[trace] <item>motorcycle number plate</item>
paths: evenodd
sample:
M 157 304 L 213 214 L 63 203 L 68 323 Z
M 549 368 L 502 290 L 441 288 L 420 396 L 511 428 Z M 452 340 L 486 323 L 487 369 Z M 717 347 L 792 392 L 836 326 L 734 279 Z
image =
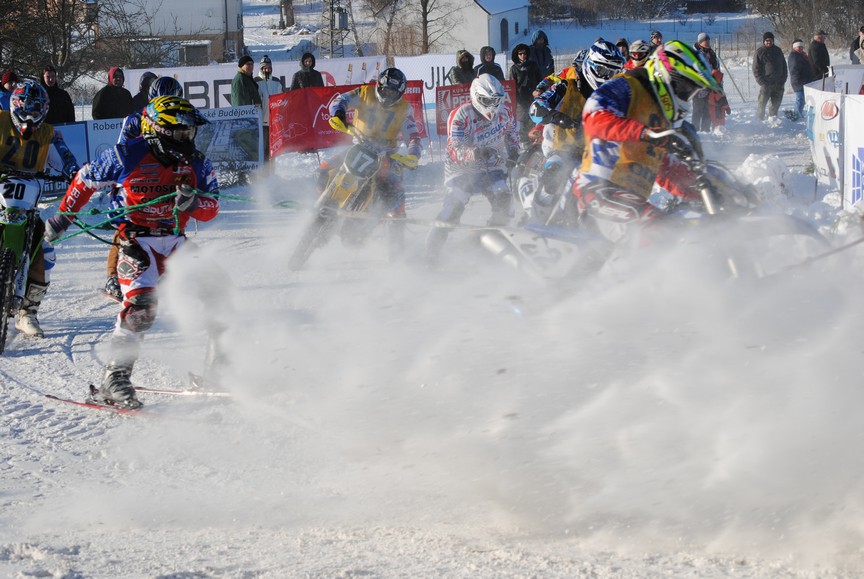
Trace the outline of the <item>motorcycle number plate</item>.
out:
M 27 179 L 9 178 L 0 184 L 0 193 L 2 193 L 2 207 L 23 210 L 28 210 L 36 206 L 40 197 L 41 189 L 41 185 L 36 179 Z
M 361 178 L 370 178 L 375 175 L 379 167 L 379 158 L 377 154 L 363 147 L 355 145 L 348 150 L 344 161 L 345 165 L 351 173 Z

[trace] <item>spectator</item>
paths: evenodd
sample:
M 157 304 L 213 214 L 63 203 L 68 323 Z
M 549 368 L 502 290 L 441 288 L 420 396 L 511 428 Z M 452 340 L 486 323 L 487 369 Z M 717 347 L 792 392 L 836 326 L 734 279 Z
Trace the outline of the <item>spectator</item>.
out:
M 107 84 L 95 94 L 92 104 L 92 116 L 93 120 L 125 118 L 134 111 L 132 94 L 123 87 L 125 80 L 125 76 L 121 67 L 112 67 L 108 73 Z
M 629 43 L 627 39 L 622 37 L 616 41 L 616 45 L 621 53 L 625 60 L 629 59 Z
M 273 69 L 271 59 L 265 54 L 261 59 L 259 66 L 259 76 L 255 77 L 262 104 L 263 137 L 264 141 L 264 155 L 265 161 L 270 159 L 269 140 L 270 131 L 269 128 L 269 100 L 271 95 L 278 94 L 284 91 L 284 87 L 280 81 L 272 76 Z
M 133 111 L 140 111 L 149 103 L 149 90 L 152 83 L 158 76 L 152 72 L 148 71 L 141 76 L 139 83 L 139 90 L 137 94 L 133 96 Z
M 61 88 L 57 83 L 57 74 L 56 69 L 49 64 L 44 66 L 41 83 L 46 90 L 49 96 L 49 109 L 46 116 L 45 122 L 52 125 L 75 122 L 75 108 L 71 98 L 67 91 Z
M 692 123 L 697 131 L 704 132 L 710 132 L 712 128 L 712 121 L 710 112 L 709 99 L 711 91 L 704 90 L 697 92 L 692 101 L 693 105 L 692 112 Z M 719 64 L 716 54 L 710 46 L 710 37 L 706 32 L 700 32 L 697 37 L 697 41 L 694 46 L 698 53 L 704 56 L 709 64 L 713 76 L 714 71 L 719 69 Z
M 663 45 L 663 34 L 659 30 L 651 31 L 649 39 L 651 54 L 659 46 Z
M 510 78 L 515 81 L 516 89 L 516 99 L 517 119 L 519 123 L 519 135 L 521 144 L 526 148 L 529 143 L 528 132 L 534 125 L 530 117 L 529 110 L 534 98 L 532 93 L 542 78 L 536 64 L 528 59 L 530 49 L 526 44 L 520 43 L 513 49 L 511 57 L 513 62 L 510 71 Z
M 793 41 L 792 49 L 787 58 L 789 78 L 792 89 L 796 97 L 796 109 L 799 118 L 803 116 L 803 111 L 805 102 L 804 95 L 804 85 L 819 78 L 817 73 L 804 49 L 804 43 L 800 38 Z
M 475 78 L 480 76 L 482 74 L 490 74 L 502 83 L 504 80 L 504 74 L 501 66 L 494 61 L 497 52 L 490 46 L 483 46 L 480 50 L 481 63 L 474 67 Z
M 827 35 L 823 30 L 819 30 L 814 36 L 809 46 L 808 55 L 811 62 L 818 75 L 817 79 L 820 79 L 828 75 L 830 64 L 830 56 L 827 48 L 825 44 L 825 40 Z
M 544 31 L 538 30 L 532 34 L 532 42 L 530 49 L 529 59 L 537 64 L 540 74 L 544 78 L 555 73 L 554 60 L 550 49 L 548 45 L 548 38 Z
M 862 40 L 864 40 L 864 24 L 859 29 L 859 33 L 852 42 L 850 48 L 850 56 L 851 64 L 861 64 L 864 60 L 864 46 L 862 46 Z
M 757 104 L 757 115 L 759 119 L 765 119 L 766 106 L 770 100 L 769 116 L 776 116 L 782 101 L 784 89 L 788 73 L 786 61 L 781 49 L 774 44 L 774 34 L 769 31 L 763 34 L 763 45 L 756 50 L 753 63 L 753 73 L 756 81 L 760 88 Z
M 301 62 L 301 68 L 293 75 L 290 90 L 309 87 L 319 87 L 324 86 L 323 78 L 320 72 L 315 70 L 316 60 L 312 53 L 307 52 L 302 55 Z
M 476 77 L 473 69 L 474 65 L 474 56 L 464 48 L 456 52 L 456 64 L 449 71 L 447 77 L 451 85 L 466 84 L 471 83 Z
M 254 65 L 254 60 L 249 55 L 243 55 L 238 62 L 238 70 L 232 80 L 231 89 L 231 105 L 235 106 L 254 105 L 261 106 L 261 97 L 259 92 L 257 83 L 253 79 L 252 73 Z
M 13 91 L 18 80 L 17 74 L 14 71 L 8 70 L 3 73 L 0 83 L 2 83 L 2 90 L 0 90 L 0 110 L 10 111 L 10 98 Z

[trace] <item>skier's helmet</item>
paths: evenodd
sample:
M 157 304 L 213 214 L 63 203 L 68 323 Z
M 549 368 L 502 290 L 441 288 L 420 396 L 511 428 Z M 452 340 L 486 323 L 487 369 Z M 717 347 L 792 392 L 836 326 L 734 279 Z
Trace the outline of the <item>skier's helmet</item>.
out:
M 33 132 L 37 130 L 44 120 L 49 108 L 49 97 L 44 87 L 33 79 L 26 79 L 16 85 L 10 96 L 10 112 L 14 126 L 25 139 L 29 139 Z
M 649 44 L 643 40 L 639 39 L 632 43 L 629 49 L 629 59 L 638 67 L 644 66 L 648 59 L 651 53 L 651 48 Z
M 595 89 L 606 81 L 622 71 L 625 61 L 623 56 L 615 45 L 608 41 L 599 38 L 588 50 L 588 53 L 582 65 L 582 71 L 590 86 Z
M 493 119 L 498 112 L 501 105 L 504 101 L 505 97 L 505 93 L 502 85 L 496 78 L 489 74 L 484 73 L 472 81 L 470 89 L 470 96 L 472 104 L 476 111 L 488 120 Z
M 154 80 L 151 85 L 149 90 L 148 97 L 149 100 L 161 96 L 170 96 L 183 97 L 183 87 L 175 78 L 168 76 L 163 76 Z
M 710 66 L 705 56 L 682 42 L 676 40 L 657 47 L 645 65 L 655 94 L 667 120 L 673 123 L 681 121 L 690 109 L 689 102 L 696 93 L 703 89 L 719 92 L 723 91 L 712 75 Z
M 208 122 L 193 105 L 184 99 L 174 96 L 161 96 L 152 99 L 144 109 L 141 122 L 142 134 L 154 155 L 166 165 L 189 161 L 195 150 L 194 139 L 197 131 L 197 127 Z
M 376 96 L 381 104 L 385 107 L 392 107 L 401 100 L 406 89 L 407 85 L 407 80 L 403 72 L 396 68 L 386 68 L 379 76 L 376 85 Z

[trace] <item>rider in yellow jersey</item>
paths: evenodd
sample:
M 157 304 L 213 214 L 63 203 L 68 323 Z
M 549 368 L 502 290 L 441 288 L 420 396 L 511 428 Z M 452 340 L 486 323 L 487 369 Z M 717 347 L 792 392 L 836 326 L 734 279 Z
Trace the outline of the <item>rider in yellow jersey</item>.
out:
M 79 165 L 60 134 L 55 131 L 52 125 L 44 122 L 49 106 L 49 97 L 43 86 L 31 79 L 26 79 L 14 88 L 11 95 L 9 111 L 0 111 L 0 175 L 5 170 L 38 173 L 49 167 L 58 171 L 71 180 L 79 169 Z M 42 219 L 37 215 L 36 231 L 29 251 L 32 256 L 24 299 L 16 316 L 16 329 L 29 336 L 43 338 L 44 334 L 37 317 L 38 308 L 47 291 L 55 258 L 54 249 L 48 242 L 42 242 L 44 227 Z

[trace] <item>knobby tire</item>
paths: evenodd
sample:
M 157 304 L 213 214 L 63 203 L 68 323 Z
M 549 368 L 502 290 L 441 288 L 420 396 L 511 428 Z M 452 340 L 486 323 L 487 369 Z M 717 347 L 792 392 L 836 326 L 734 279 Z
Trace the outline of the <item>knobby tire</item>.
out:
M 0 249 L 0 283 L 2 283 L 0 290 L 0 318 L 3 322 L 0 325 L 0 355 L 4 352 L 8 334 L 9 318 L 15 314 L 14 307 L 14 286 L 17 260 L 13 251 L 7 247 Z

